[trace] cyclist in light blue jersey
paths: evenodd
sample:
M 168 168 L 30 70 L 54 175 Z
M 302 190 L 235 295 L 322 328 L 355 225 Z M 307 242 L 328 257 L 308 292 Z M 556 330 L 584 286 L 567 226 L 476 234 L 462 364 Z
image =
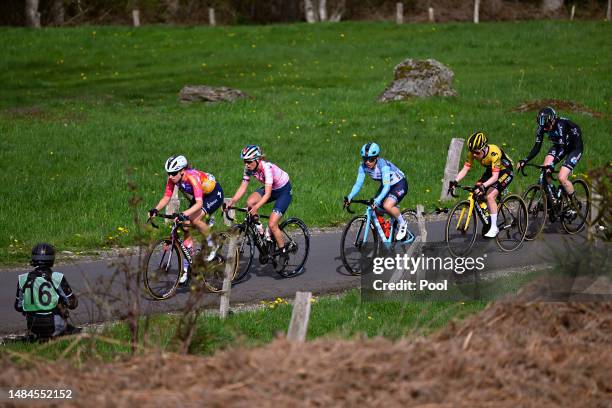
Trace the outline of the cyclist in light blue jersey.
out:
M 396 238 L 399 242 L 406 237 L 407 231 L 407 224 L 402 216 L 398 205 L 407 193 L 408 189 L 407 181 L 403 172 L 396 166 L 385 159 L 379 157 L 380 152 L 380 148 L 378 144 L 371 142 L 364 145 L 361 149 L 361 154 L 363 162 L 359 167 L 356 181 L 349 195 L 344 198 L 345 204 L 349 204 L 353 198 L 360 190 L 363 185 L 366 174 L 370 176 L 373 180 L 381 182 L 381 185 L 374 200 L 374 205 L 378 211 L 384 210 L 397 220 L 399 226 Z

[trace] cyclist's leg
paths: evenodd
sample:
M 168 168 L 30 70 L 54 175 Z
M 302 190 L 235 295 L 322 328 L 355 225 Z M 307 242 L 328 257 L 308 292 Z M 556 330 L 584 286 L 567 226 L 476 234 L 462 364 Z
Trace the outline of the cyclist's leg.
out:
M 222 205 L 224 196 L 223 191 L 219 183 L 216 183 L 215 188 L 209 193 L 204 195 L 203 200 L 202 209 L 199 215 L 194 215 L 193 219 L 190 218 L 191 223 L 196 227 L 203 237 L 205 237 L 207 244 L 210 249 L 207 260 L 211 260 L 214 259 L 215 253 L 215 246 L 210 233 L 210 228 L 206 221 L 206 218 L 214 213 Z
M 407 226 L 405 220 L 401 215 L 401 211 L 399 207 L 399 202 L 406 196 L 408 189 L 407 180 L 404 178 L 392 186 L 383 203 L 383 208 L 393 217 L 397 220 L 399 227 L 396 236 L 396 240 L 403 240 L 407 233 Z
M 498 229 L 497 224 L 497 199 L 513 180 L 513 172 L 509 169 L 505 169 L 498 175 L 498 180 L 489 187 L 486 194 L 487 205 L 489 209 L 491 224 L 491 228 L 487 234 L 484 235 L 487 237 L 494 237 L 497 233 Z
M 273 190 L 272 195 L 269 201 L 274 201 L 274 206 L 269 221 L 269 227 L 272 235 L 276 241 L 279 249 L 284 248 L 284 242 L 283 235 L 279 227 L 279 223 L 283 215 L 287 210 L 292 200 L 292 190 L 291 183 L 287 182 L 284 186 L 276 190 Z
M 265 193 L 263 186 L 259 188 L 254 192 L 247 198 L 247 207 L 251 208 L 252 207 L 258 203 L 263 197 Z
M 560 168 L 558 176 L 559 181 L 570 198 L 572 198 L 574 194 L 574 188 L 572 183 L 569 179 L 569 176 L 573 171 L 575 167 L 581 159 L 582 155 L 582 146 L 580 146 L 568 153 L 561 168 Z

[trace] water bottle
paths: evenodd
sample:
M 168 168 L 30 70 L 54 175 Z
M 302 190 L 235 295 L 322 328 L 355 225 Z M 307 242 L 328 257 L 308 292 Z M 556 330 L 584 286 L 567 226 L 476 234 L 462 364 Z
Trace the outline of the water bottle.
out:
M 383 225 L 383 229 L 385 236 L 386 237 L 388 238 L 390 234 L 391 223 L 388 219 L 386 219 Z
M 483 201 L 479 204 L 484 214 L 487 218 L 489 215 L 488 207 L 486 203 L 486 202 Z
M 270 227 L 266 227 L 265 232 L 265 239 L 267 242 L 271 242 L 272 241 L 271 234 L 269 228 Z

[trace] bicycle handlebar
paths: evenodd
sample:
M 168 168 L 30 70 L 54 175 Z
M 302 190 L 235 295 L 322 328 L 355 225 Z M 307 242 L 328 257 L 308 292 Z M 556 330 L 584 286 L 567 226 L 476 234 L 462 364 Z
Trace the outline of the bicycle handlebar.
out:
M 155 217 L 150 217 L 147 219 L 147 223 L 150 223 L 154 228 L 158 228 L 160 227 L 151 220 L 156 217 L 160 218 L 169 219 L 175 220 L 175 216 L 171 214 L 170 215 L 166 214 L 159 214 L 159 213 L 154 216 Z M 181 224 L 184 222 L 179 221 L 176 223 Z
M 232 207 L 234 206 L 229 207 L 224 204 L 222 206 L 222 210 L 225 214 L 228 220 L 233 221 L 236 219 L 234 218 L 229 216 L 229 211 L 231 210 L 235 210 L 241 212 L 247 213 L 251 209 L 247 207 L 244 208 L 240 207 Z M 264 215 L 259 215 L 259 218 L 268 219 L 270 218 L 270 216 Z
M 455 189 L 458 188 L 459 188 L 472 193 L 476 190 L 473 186 L 467 186 L 456 184 L 454 187 L 450 188 L 449 189 L 450 194 L 455 198 L 459 197 L 459 195 L 454 193 Z
M 371 206 L 373 204 L 373 200 L 351 200 L 351 201 L 344 205 L 344 209 L 351 214 L 352 214 L 356 213 L 350 209 L 350 205 L 354 203 L 358 204 L 362 204 L 367 206 Z
M 523 176 L 528 176 L 525 172 L 525 167 L 530 166 L 528 167 L 533 167 L 537 168 L 541 170 L 546 170 L 550 169 L 550 176 L 553 181 L 557 181 L 557 180 L 554 176 L 554 174 L 558 173 L 558 170 L 555 170 L 552 165 L 548 166 L 543 165 L 539 165 L 527 163 L 522 167 L 521 167 L 520 171 Z

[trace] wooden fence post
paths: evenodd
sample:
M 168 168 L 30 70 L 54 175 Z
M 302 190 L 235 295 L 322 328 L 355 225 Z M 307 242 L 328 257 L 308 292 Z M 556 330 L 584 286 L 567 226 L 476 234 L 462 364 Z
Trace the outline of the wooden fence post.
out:
M 428 10 L 428 19 L 431 23 L 435 22 L 434 8 L 433 7 L 429 7 Z
M 311 0 L 304 0 L 304 2 L 306 21 L 309 23 L 316 23 L 317 20 L 315 10 Z
M 140 13 L 139 9 L 133 9 L 132 12 L 133 26 L 135 27 L 139 27 L 140 25 Z
M 596 180 L 593 180 L 589 186 L 590 190 L 590 195 L 591 207 L 586 221 L 587 229 L 587 241 L 594 241 L 597 234 L 597 230 L 599 227 L 599 213 L 603 198 L 597 191 L 597 185 Z
M 41 25 L 40 22 L 41 13 L 38 11 L 39 7 L 39 0 L 25 0 L 25 8 L 26 22 L 27 26 L 35 28 L 40 28 Z
M 319 0 L 319 20 L 322 22 L 327 21 L 327 9 L 326 0 Z
M 215 9 L 213 8 L 208 8 L 209 18 L 209 25 L 214 27 L 215 25 L 216 27 Z
M 447 192 L 449 182 L 453 180 L 456 176 L 458 172 L 458 168 L 460 163 L 461 154 L 464 142 L 464 139 L 460 138 L 453 138 L 449 146 L 443 181 L 442 182 L 442 189 L 440 197 L 442 201 L 448 200 L 452 198 Z
M 573 6 L 572 4 L 570 16 L 570 21 L 573 21 L 575 14 L 576 5 L 574 4 Z
M 479 22 L 479 14 L 480 0 L 474 0 L 474 11 L 473 22 L 476 24 L 480 23 Z
M 397 3 L 396 4 L 396 23 L 399 24 L 403 24 L 404 7 L 403 3 L 399 2 Z
M 233 209 L 227 212 L 223 212 L 223 220 L 225 225 L 230 227 L 233 223 L 233 222 L 230 218 L 234 219 L 235 217 L 235 210 Z M 224 202 L 226 205 L 230 202 L 230 198 L 224 198 Z
M 311 299 L 312 295 L 311 292 L 296 292 L 296 295 L 293 307 L 292 315 L 287 334 L 287 338 L 289 341 L 304 342 L 306 338 L 307 331 L 311 306 Z
M 609 21 L 611 21 L 612 19 L 612 0 L 608 0 L 606 16 L 606 20 Z
M 227 316 L 229 311 L 230 297 L 232 282 L 233 272 L 236 265 L 235 265 L 238 260 L 236 257 L 236 238 L 234 235 L 230 235 L 229 239 L 228 258 L 225 265 L 225 273 L 220 300 L 220 305 L 219 314 L 221 319 L 225 319 Z

